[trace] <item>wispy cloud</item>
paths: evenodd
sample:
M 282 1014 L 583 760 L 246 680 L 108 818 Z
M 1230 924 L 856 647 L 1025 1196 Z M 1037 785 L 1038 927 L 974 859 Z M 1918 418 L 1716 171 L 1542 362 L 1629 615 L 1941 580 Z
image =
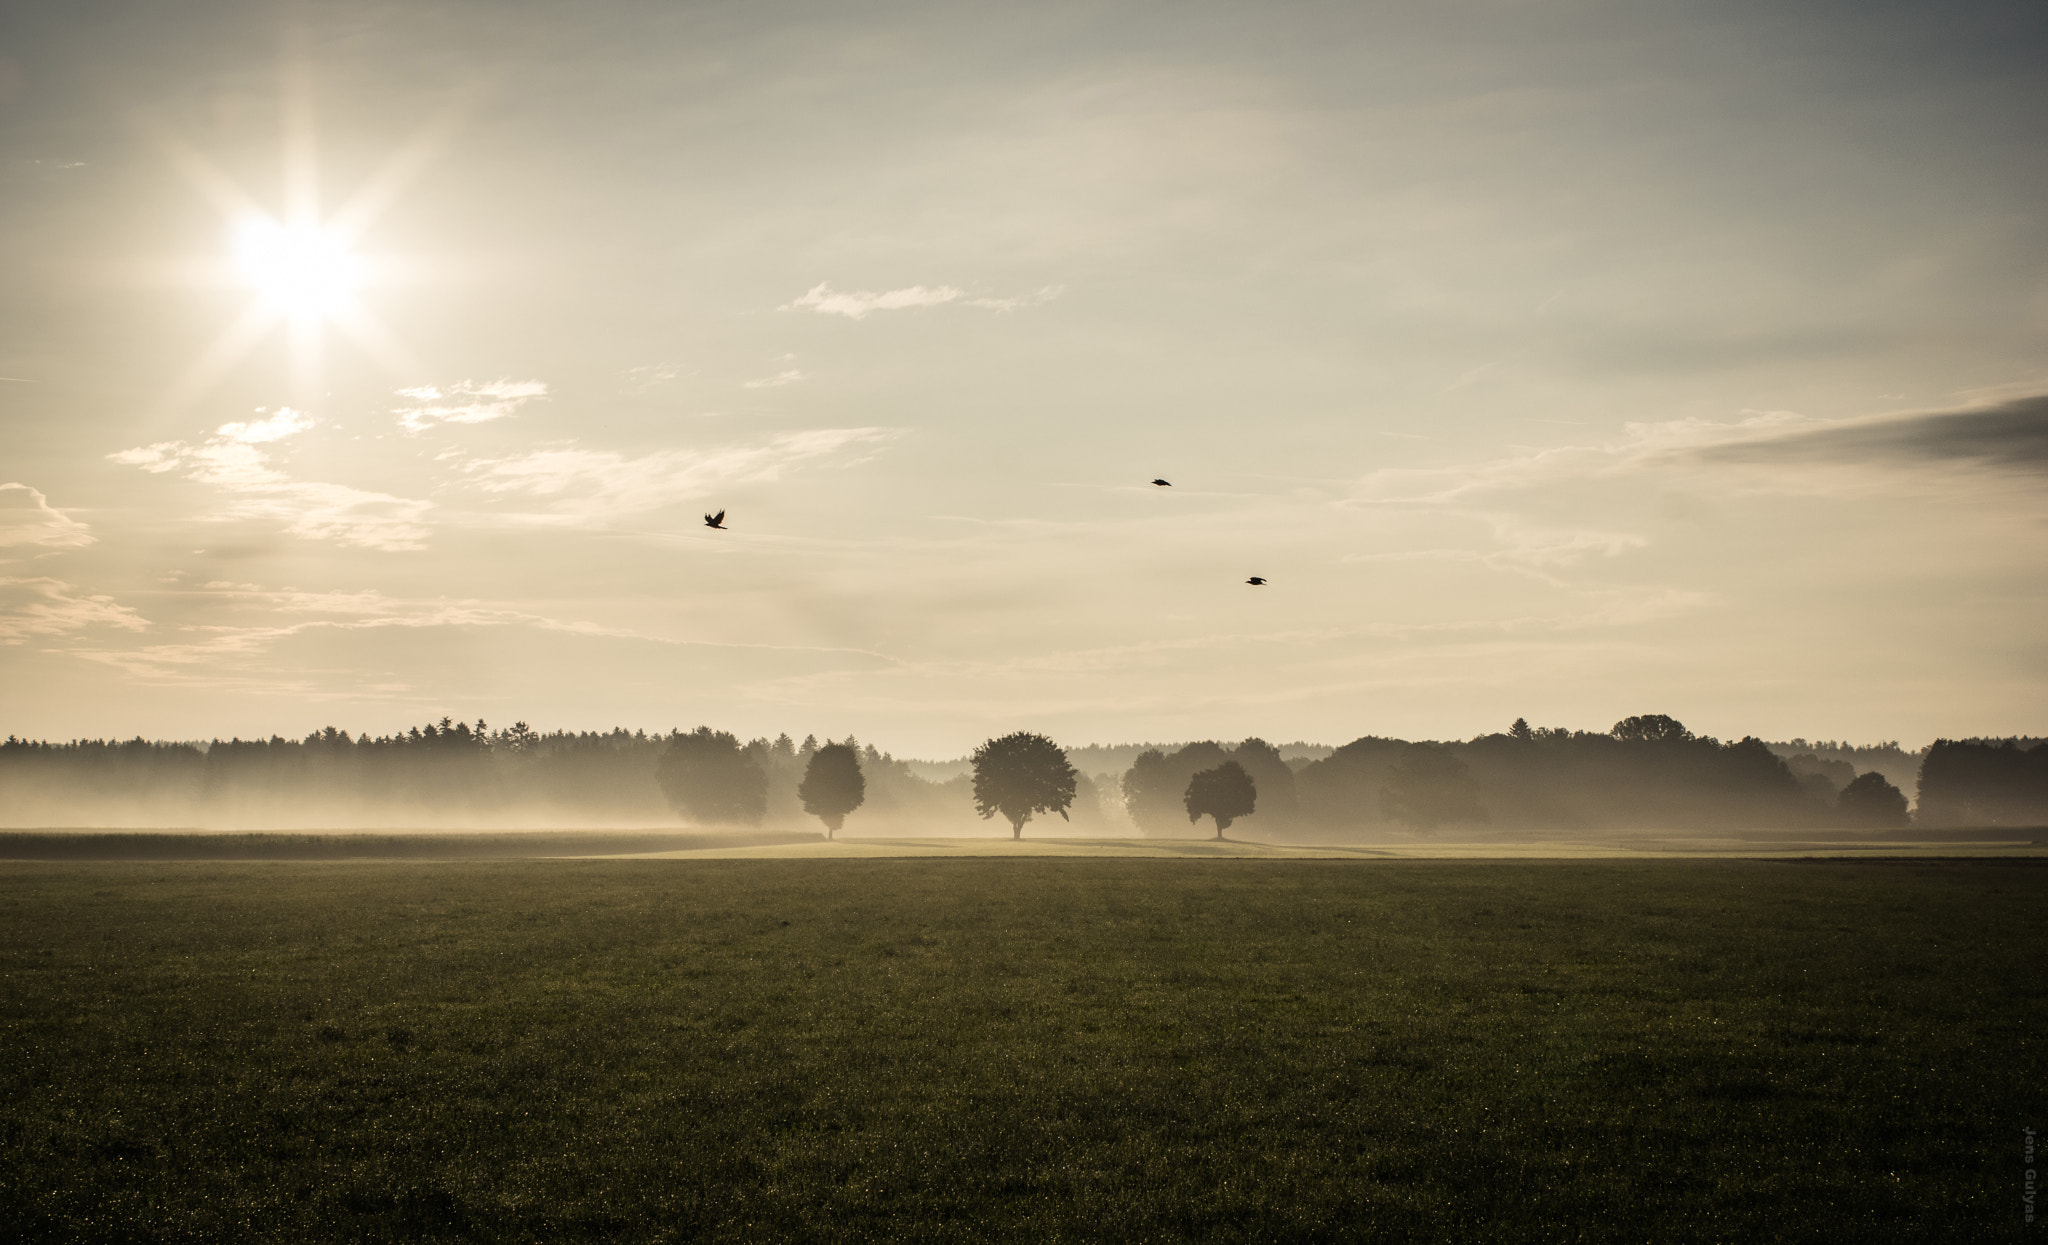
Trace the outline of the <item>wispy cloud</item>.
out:
M 955 687 L 967 679 L 972 693 L 935 703 L 971 709 L 997 693 L 1012 713 L 1068 707 L 1087 714 L 1129 709 L 1133 703 L 1165 703 L 1123 685 L 1113 694 L 1080 693 L 1056 680 L 1077 676 L 1099 689 L 1106 679 L 1143 670 L 1150 678 L 1175 669 L 1209 672 L 1234 661 L 1254 660 L 1260 668 L 1314 666 L 1323 677 L 1311 682 L 1287 681 L 1253 690 L 1232 682 L 1222 694 L 1176 692 L 1172 703 L 1285 704 L 1317 699 L 1333 691 L 1379 686 L 1379 679 L 1351 679 L 1344 672 L 1388 655 L 1376 641 L 1404 645 L 1405 660 L 1420 668 L 1463 670 L 1471 654 L 1487 647 L 1512 646 L 1534 653 L 1559 642 L 1614 642 L 1610 633 L 1696 614 L 1721 604 L 1713 594 L 1659 587 L 1605 589 L 1585 592 L 1570 609 L 1493 618 L 1290 629 L 1266 632 L 1215 632 L 1202 635 L 1013 654 L 993 659 L 951 658 L 892 659 L 887 667 L 869 672 L 841 669 L 769 679 L 749 689 L 759 699 L 795 704 L 848 699 L 872 707 L 906 702 L 928 707 L 935 699 L 921 694 L 902 702 L 888 689 L 936 679 Z M 877 675 L 882 682 L 860 684 L 863 674 Z
M 317 423 L 311 417 L 290 408 L 281 408 L 265 420 L 225 423 L 216 430 L 216 439 L 238 444 L 251 445 L 268 443 L 283 440 L 315 427 Z
M 525 495 L 543 499 L 555 513 L 569 519 L 601 519 L 658 509 L 689 500 L 704 501 L 713 489 L 734 484 L 767 481 L 800 464 L 822 459 L 854 446 L 876 444 L 896 436 L 893 430 L 869 427 L 812 430 L 782 434 L 760 444 L 704 449 L 677 449 L 636 456 L 564 445 L 504 458 L 481 460 L 468 465 L 473 484 L 488 493 Z
M 283 522 L 288 532 L 305 538 L 331 540 L 340 544 L 390 551 L 421 549 L 428 530 L 421 519 L 433 504 L 333 483 L 296 480 L 274 467 L 264 447 L 315 427 L 315 420 L 288 407 L 263 420 L 225 423 L 204 443 L 161 442 L 108 455 L 109 460 L 155 473 L 175 472 L 231 496 L 223 517 L 274 519 Z
M 397 390 L 398 395 L 411 400 L 408 404 L 392 409 L 400 425 L 415 434 L 438 423 L 481 423 L 511 416 L 525 403 L 547 396 L 549 389 L 545 382 L 501 379 L 482 383 L 466 380 L 445 386 L 424 386 Z M 656 379 L 672 379 L 675 373 L 671 367 Z
M 1871 463 L 1903 465 L 1918 463 L 1957 463 L 2028 472 L 2048 472 L 2048 395 L 2037 394 L 1986 406 L 1875 417 L 1717 443 L 1693 449 L 1691 455 L 1707 462 L 1802 465 Z
M 150 623 L 133 610 L 117 604 L 110 596 L 82 594 L 68 583 L 45 577 L 0 577 L 0 644 L 21 644 L 27 637 L 64 635 L 100 625 L 135 631 L 145 629 Z
M 1611 474 L 1662 457 L 1670 457 L 1712 446 L 1766 438 L 1786 431 L 1819 426 L 1819 422 L 1787 411 L 1751 411 L 1734 421 L 1685 420 L 1626 424 L 1620 437 L 1601 444 L 1544 448 L 1467 463 L 1421 468 L 1383 468 L 1361 479 L 1354 498 L 1364 504 L 1451 504 L 1482 494 L 1521 490 L 1571 479 Z
M 200 589 L 202 595 L 306 617 L 293 621 L 251 626 L 212 625 L 186 628 L 203 634 L 196 640 L 123 649 L 74 650 L 74 655 L 119 669 L 132 676 L 157 682 L 215 685 L 247 685 L 285 691 L 297 686 L 249 665 L 282 641 L 312 632 L 401 629 L 525 627 L 582 634 L 610 634 L 594 624 L 563 622 L 532 613 L 472 599 L 411 599 L 386 597 L 374 590 L 356 593 L 315 593 L 265 590 L 255 586 L 215 582 Z
M 1484 525 L 1491 530 L 1491 547 L 1440 546 L 1376 553 L 1346 555 L 1339 560 L 1351 563 L 1462 562 L 1525 573 L 1552 584 L 1562 583 L 1551 572 L 1577 564 L 1590 556 L 1612 557 L 1649 545 L 1648 539 L 1638 534 L 1537 524 L 1515 514 L 1477 511 L 1454 511 L 1449 514 Z
M 1788 411 L 1748 411 L 1732 422 L 1695 419 L 1627 424 L 1621 437 L 1599 444 L 1554 447 L 1442 467 L 1381 469 L 1361 479 L 1354 499 L 1362 504 L 1441 505 L 1463 502 L 1479 495 L 1524 490 L 1571 480 L 1601 477 L 1654 465 L 1857 467 L 1971 466 L 2032 473 L 2048 471 L 2048 395 L 2035 394 L 1986 405 L 1839 420 L 1819 420 Z
M 771 376 L 743 382 L 742 387 L 749 389 L 761 389 L 777 387 L 800 382 L 809 378 L 799 369 L 788 369 Z
M 1005 298 L 999 297 L 982 297 L 963 300 L 962 305 L 1004 312 L 1047 303 L 1057 298 L 1064 290 L 1064 286 L 1048 285 L 1029 295 Z
M 624 369 L 620 374 L 628 381 L 628 392 L 635 394 L 645 393 L 657 386 L 673 382 L 684 374 L 678 365 L 667 363 L 659 363 Z
M 725 642 L 658 635 L 581 620 L 563 620 L 500 603 L 474 599 L 388 597 L 374 590 L 354 592 L 310 592 L 217 581 L 205 584 L 192 595 L 226 601 L 242 609 L 275 611 L 282 619 L 247 626 L 215 625 L 186 627 L 199 638 L 131 648 L 70 649 L 72 655 L 117 669 L 136 679 L 159 684 L 218 687 L 356 698 L 382 693 L 409 700 L 407 685 L 364 685 L 321 691 L 293 672 L 269 667 L 268 655 L 282 643 L 311 635 L 442 629 L 522 629 L 597 640 L 623 640 L 689 648 L 784 651 L 858 655 L 879 660 L 890 660 L 865 650 L 836 647 Z
M 883 292 L 859 291 L 833 292 L 827 283 L 821 282 L 801 297 L 784 306 L 782 310 L 812 310 L 825 315 L 838 315 L 859 320 L 876 311 L 896 310 L 940 305 L 964 298 L 964 291 L 950 286 L 927 287 L 919 285 Z
M 1010 298 L 988 297 L 968 297 L 966 291 L 947 285 L 932 287 L 917 285 L 883 292 L 865 291 L 834 291 L 824 281 L 799 298 L 783 306 L 780 310 L 811 310 L 823 315 L 837 315 L 859 320 L 874 312 L 936 306 L 951 303 L 999 311 L 1008 311 L 1049 301 L 1061 294 L 1063 286 L 1046 286 L 1032 295 Z
M 31 486 L 16 482 L 0 483 L 0 546 L 33 545 L 54 548 L 77 547 L 95 543 L 87 525 L 50 506 L 45 495 Z

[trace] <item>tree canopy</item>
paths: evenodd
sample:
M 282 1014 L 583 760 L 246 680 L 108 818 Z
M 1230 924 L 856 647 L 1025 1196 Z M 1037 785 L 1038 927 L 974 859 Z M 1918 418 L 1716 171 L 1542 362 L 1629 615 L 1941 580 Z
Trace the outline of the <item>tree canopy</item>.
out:
M 1907 802 L 1903 793 L 1878 772 L 1872 771 L 1856 777 L 1841 790 L 1838 799 L 1838 807 L 1846 819 L 1858 826 L 1893 828 L 1905 826 L 1909 822 Z
M 1287 824 L 1299 810 L 1294 773 L 1271 745 L 1254 736 L 1229 749 L 1213 741 L 1192 742 L 1169 755 L 1154 748 L 1138 755 L 1120 783 L 1125 808 L 1140 830 L 1150 835 L 1173 836 L 1183 833 L 1178 829 L 1189 782 L 1196 773 L 1234 761 L 1252 778 L 1259 795 L 1261 824 Z
M 1192 775 L 1184 796 L 1184 803 L 1190 823 L 1198 822 L 1202 816 L 1213 816 L 1217 827 L 1216 838 L 1220 840 L 1235 819 L 1253 814 L 1256 805 L 1257 789 L 1254 780 L 1238 762 L 1233 760 Z
M 1936 740 L 1923 761 L 1918 780 L 1918 819 L 1925 825 L 2025 826 L 2048 822 L 2048 742 L 2011 740 L 1944 740 Z
M 987 820 L 1000 812 L 1013 826 L 1013 838 L 1021 838 L 1021 828 L 1037 812 L 1057 812 L 1065 821 L 1076 794 L 1077 773 L 1057 744 L 1045 736 L 1027 732 L 1019 732 L 986 741 L 972 753 L 972 789 L 976 814 Z
M 1661 714 L 1630 716 L 1613 726 L 1611 733 L 1616 739 L 1628 742 L 1673 743 L 1691 741 L 1694 734 L 1675 719 Z
M 688 734 L 677 733 L 657 766 L 657 782 L 674 807 L 695 821 L 711 823 L 760 823 L 767 810 L 767 777 L 757 760 L 744 751 L 737 737 L 727 732 L 715 732 L 705 725 Z
M 828 837 L 832 837 L 843 824 L 845 816 L 861 806 L 865 799 L 866 785 L 857 750 L 848 744 L 829 743 L 816 749 L 811 755 L 798 791 L 805 812 L 820 818 L 828 828 Z
M 1390 771 L 1380 797 L 1385 813 L 1421 831 L 1452 823 L 1484 823 L 1490 819 L 1479 800 L 1477 786 L 1463 762 L 1450 749 L 1428 744 L 1410 744 Z

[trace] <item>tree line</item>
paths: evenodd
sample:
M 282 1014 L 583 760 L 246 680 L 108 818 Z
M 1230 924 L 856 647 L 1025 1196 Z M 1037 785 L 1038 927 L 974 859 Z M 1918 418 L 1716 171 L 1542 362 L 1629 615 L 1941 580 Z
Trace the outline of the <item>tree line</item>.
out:
M 1058 815 L 1077 833 L 1185 837 L 1205 817 L 1218 837 L 1235 826 L 1255 838 L 1319 837 L 1461 828 L 1540 833 L 1624 829 L 1706 832 L 1780 828 L 2048 824 L 2048 740 L 1939 740 L 1919 757 L 1916 812 L 1885 770 L 1859 767 L 1845 756 L 1895 766 L 1899 749 L 1715 740 L 1665 715 L 1636 715 L 1599 733 L 1515 724 L 1468 741 L 1422 742 L 1367 736 L 1320 755 L 1289 755 L 1260 739 L 1141 749 L 1122 773 L 1084 773 L 1071 759 L 1109 749 L 1065 750 L 1047 737 L 1022 731 L 987 741 L 946 781 L 918 777 L 909 764 L 856 740 L 742 739 L 704 725 L 691 731 L 536 732 L 522 722 L 500 729 L 445 719 L 384 737 L 326 728 L 303 737 L 180 743 L 140 739 L 0 742 L 0 814 L 10 825 L 258 825 L 275 828 L 418 825 L 705 825 L 786 826 L 813 821 L 835 837 L 851 816 L 881 831 L 958 831 L 968 813 L 1007 822 L 1017 837 L 1031 819 Z

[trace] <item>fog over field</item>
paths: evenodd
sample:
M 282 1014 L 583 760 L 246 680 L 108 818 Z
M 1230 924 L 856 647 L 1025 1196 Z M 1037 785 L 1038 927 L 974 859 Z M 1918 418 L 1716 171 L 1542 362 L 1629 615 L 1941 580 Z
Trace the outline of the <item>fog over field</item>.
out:
M 952 762 L 905 761 L 857 740 L 742 739 L 707 726 L 686 732 L 549 733 L 443 720 L 391 736 L 352 736 L 331 726 L 298 740 L 0 742 L 0 828 L 291 830 L 662 830 L 955 837 L 1011 832 L 1085 839 L 1232 837 L 1238 841 L 1298 844 L 1424 839 L 1533 841 L 1650 833 L 1667 837 L 1864 835 L 2048 826 L 2048 739 L 1941 741 L 1926 749 L 1700 736 L 1666 715 L 1634 715 L 1601 732 L 1535 727 L 1518 718 L 1507 730 L 1449 743 L 1365 736 L 1338 747 L 1258 740 L 1059 748 L 1053 740 L 1019 731 Z M 1009 744 L 1039 749 L 1032 764 L 1006 767 L 1001 751 Z

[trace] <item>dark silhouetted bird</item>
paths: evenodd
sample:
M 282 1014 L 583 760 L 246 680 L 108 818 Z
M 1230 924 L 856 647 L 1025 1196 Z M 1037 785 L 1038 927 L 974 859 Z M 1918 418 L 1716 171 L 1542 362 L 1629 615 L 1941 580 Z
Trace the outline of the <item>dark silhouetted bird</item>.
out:
M 1166 487 L 1171 487 L 1171 482 L 1167 480 L 1159 478 L 1155 478 L 1149 482 L 1155 486 Z
M 1262 586 L 1266 585 L 1267 581 L 1264 577 L 1258 576 L 1253 576 L 1248 578 L 1245 582 L 1250 585 L 1255 586 Z
M 705 514 L 704 521 L 706 526 L 718 530 L 729 530 L 724 527 L 725 510 L 722 509 L 714 514 Z

